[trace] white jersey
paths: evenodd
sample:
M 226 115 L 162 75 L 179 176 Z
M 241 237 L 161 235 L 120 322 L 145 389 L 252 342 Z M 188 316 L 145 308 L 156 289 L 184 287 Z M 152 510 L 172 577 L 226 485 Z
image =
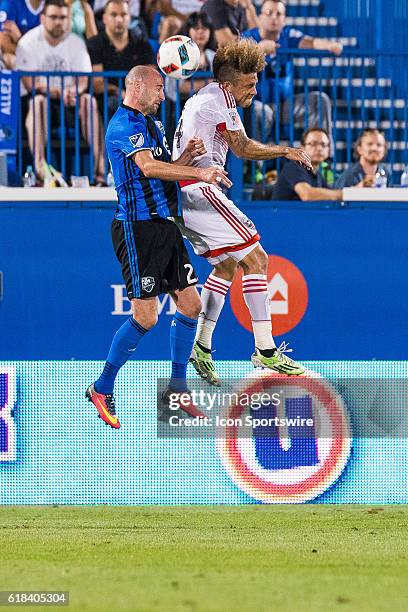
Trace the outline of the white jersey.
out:
M 92 72 L 92 64 L 85 43 L 82 38 L 73 33 L 68 32 L 57 45 L 53 46 L 49 44 L 45 38 L 44 34 L 43 25 L 34 28 L 21 37 L 17 45 L 16 54 L 16 69 L 26 71 L 40 71 L 55 72 L 59 71 L 74 72 Z M 61 77 L 51 77 L 49 80 L 49 88 L 61 88 Z M 74 84 L 74 78 L 68 76 L 64 78 L 64 87 L 68 87 Z M 45 85 L 47 81 L 46 77 L 39 77 L 38 82 Z
M 197 167 L 207 168 L 214 165 L 224 167 L 228 150 L 228 145 L 223 135 L 224 130 L 234 131 L 245 130 L 237 110 L 234 98 L 221 84 L 214 82 L 202 88 L 186 102 L 173 140 L 173 160 L 178 159 L 184 150 L 188 141 L 192 138 L 197 136 L 202 138 L 207 152 L 194 160 L 193 165 Z

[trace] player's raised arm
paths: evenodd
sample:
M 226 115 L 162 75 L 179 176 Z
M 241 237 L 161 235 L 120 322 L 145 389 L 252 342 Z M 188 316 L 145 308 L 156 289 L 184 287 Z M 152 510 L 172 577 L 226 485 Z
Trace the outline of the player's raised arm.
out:
M 251 160 L 266 160 L 280 157 L 284 157 L 289 160 L 297 161 L 312 170 L 313 169 L 310 157 L 302 148 L 295 148 L 270 144 L 265 144 L 248 137 L 243 129 L 234 131 L 224 130 L 223 135 L 233 153 L 238 157 Z
M 227 178 L 227 172 L 222 168 L 214 166 L 207 168 L 198 168 L 171 163 L 163 162 L 154 158 L 150 150 L 145 149 L 134 154 L 133 160 L 147 178 L 157 178 L 161 180 L 172 181 L 194 180 L 216 185 L 223 185 L 228 188 L 232 185 L 231 181 Z

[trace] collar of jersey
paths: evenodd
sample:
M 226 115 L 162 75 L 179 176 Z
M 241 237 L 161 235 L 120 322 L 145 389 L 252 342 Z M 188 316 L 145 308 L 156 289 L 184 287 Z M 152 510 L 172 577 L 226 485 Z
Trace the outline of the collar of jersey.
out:
M 143 114 L 138 110 L 133 108 L 126 105 L 122 102 L 120 106 L 127 110 L 133 112 L 136 117 L 139 114 Z

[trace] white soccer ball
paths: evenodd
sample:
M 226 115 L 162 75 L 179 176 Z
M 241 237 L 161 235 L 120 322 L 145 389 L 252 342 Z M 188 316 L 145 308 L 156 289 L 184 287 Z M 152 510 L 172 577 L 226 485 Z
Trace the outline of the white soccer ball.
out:
M 189 37 L 180 35 L 176 35 L 166 39 L 161 45 L 157 54 L 157 62 L 160 69 L 166 76 L 178 79 L 186 79 L 192 76 L 199 66 L 200 58 L 200 50 L 196 43 Z

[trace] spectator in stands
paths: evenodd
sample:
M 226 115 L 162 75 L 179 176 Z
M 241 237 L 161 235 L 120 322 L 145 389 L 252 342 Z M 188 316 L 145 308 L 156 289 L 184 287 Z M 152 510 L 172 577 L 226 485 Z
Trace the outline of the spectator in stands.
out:
M 206 13 L 209 18 L 212 22 L 215 30 L 215 38 L 218 45 L 222 45 L 239 37 L 241 33 L 250 28 L 258 28 L 258 20 L 255 8 L 251 0 L 207 0 L 203 6 L 202 11 Z
M 40 21 L 40 17 L 44 4 L 44 0 L 0 0 L 0 49 L 3 62 L 5 67 L 10 69 L 14 68 L 16 47 L 18 42 L 22 36 L 31 29 L 39 25 Z
M 147 39 L 148 37 L 147 29 L 145 21 L 145 13 L 149 8 L 153 8 L 153 5 L 159 0 L 128 0 L 128 5 L 130 17 L 129 29 L 132 30 L 137 37 Z M 93 4 L 94 13 L 97 27 L 99 31 L 103 31 L 105 27 L 103 20 L 104 9 L 107 2 L 107 0 L 95 0 Z
M 64 103 L 66 120 L 63 129 L 70 123 L 74 124 L 75 110 L 78 105 L 82 133 L 89 144 L 93 145 L 94 165 L 97 175 L 96 180 L 102 180 L 104 169 L 102 152 L 103 146 L 100 137 L 101 132 L 96 102 L 87 92 L 88 80 L 86 76 L 72 77 L 65 77 L 62 85 L 61 77 L 40 77 L 23 77 L 23 85 L 30 94 L 35 87 L 35 95 L 30 98 L 26 124 L 30 149 L 33 154 L 36 171 L 41 180 L 44 175 L 43 163 L 45 158 L 44 151 L 47 138 L 48 120 L 47 90 L 50 95 L 50 106 L 52 127 L 60 126 L 60 117 L 61 97 Z M 68 72 L 91 72 L 92 66 L 85 44 L 82 39 L 69 31 L 69 9 L 64 0 L 46 0 L 41 16 L 41 25 L 29 31 L 18 42 L 16 53 L 16 68 L 27 71 Z
M 242 36 L 254 38 L 265 50 L 267 64 L 264 75 L 258 87 L 258 99 L 268 104 L 264 109 L 266 136 L 270 133 L 274 119 L 276 98 L 275 91 L 276 81 L 275 72 L 277 47 L 323 50 L 339 55 L 342 51 L 342 44 L 328 39 L 306 36 L 300 31 L 286 25 L 286 7 L 284 2 L 280 0 L 265 0 L 262 4 L 259 19 L 259 26 L 245 31 Z M 306 106 L 308 107 L 308 125 L 321 125 L 332 136 L 331 102 L 327 94 L 318 92 L 310 92 L 306 103 L 304 94 L 295 94 L 293 101 L 293 118 L 297 127 L 304 127 Z M 282 58 L 279 80 L 280 120 L 287 125 L 290 121 L 290 114 L 291 110 L 289 98 L 293 83 L 293 65 L 289 58 Z M 262 104 L 256 100 L 254 107 L 259 122 L 262 116 Z M 321 121 L 320 119 L 319 106 L 321 110 Z
M 95 73 L 103 71 L 117 71 L 128 72 L 134 65 L 145 65 L 155 63 L 155 57 L 152 48 L 148 42 L 137 37 L 135 33 L 129 29 L 130 17 L 128 3 L 124 0 L 108 0 L 105 5 L 103 16 L 103 21 L 105 25 L 105 30 L 89 40 L 87 42 L 92 64 L 92 69 Z M 109 118 L 113 115 L 121 101 L 124 91 L 124 79 L 120 90 L 117 77 L 107 78 L 108 104 L 108 114 Z M 97 96 L 99 107 L 103 104 L 104 80 L 101 76 L 94 79 L 94 91 Z
M 365 186 L 372 186 L 375 184 L 376 174 L 379 170 L 379 166 L 386 156 L 388 148 L 383 131 L 375 129 L 366 129 L 361 134 L 355 144 L 355 157 L 359 160 L 351 166 L 340 175 L 336 182 L 336 187 L 341 188 L 355 186 L 363 182 Z M 387 185 L 390 185 L 391 178 L 387 172 Z
M 193 13 L 201 11 L 205 0 L 159 0 L 159 4 L 158 9 L 163 17 L 159 29 L 160 32 L 159 39 L 160 44 L 167 38 L 179 32 L 188 17 Z
M 93 11 L 88 0 L 66 0 L 70 11 L 71 31 L 82 38 L 90 38 L 97 34 L 97 30 Z
M 301 142 L 306 152 L 311 157 L 314 173 L 308 170 L 296 162 L 290 161 L 285 164 L 273 189 L 273 200 L 300 200 L 304 201 L 325 200 L 342 200 L 342 189 L 330 189 L 321 174 L 319 168 L 321 163 L 329 157 L 330 143 L 329 135 L 327 131 L 321 128 L 312 128 L 305 131 L 302 136 Z

